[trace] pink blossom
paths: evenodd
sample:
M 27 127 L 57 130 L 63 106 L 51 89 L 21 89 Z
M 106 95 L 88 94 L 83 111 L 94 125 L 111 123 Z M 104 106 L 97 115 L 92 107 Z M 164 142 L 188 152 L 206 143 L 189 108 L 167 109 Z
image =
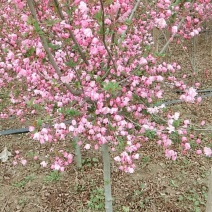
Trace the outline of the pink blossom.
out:
M 80 147 L 82 145 L 82 141 L 78 141 L 77 143 Z
M 72 120 L 72 125 L 76 126 L 75 125 L 77 124 L 76 121 L 77 120 Z
M 71 125 L 70 127 L 69 125 L 69 131 L 72 132 L 73 132 L 75 128 Z
M 36 132 L 33 136 L 33 139 L 38 140 L 40 140 L 41 134 L 40 136 L 40 132 Z
M 197 90 L 192 87 L 190 88 L 187 90 L 186 90 L 185 94 L 184 94 L 180 96 L 180 99 L 186 101 L 184 102 L 188 102 L 193 103 L 195 99 L 195 97 L 198 93 L 195 91 Z
M 129 167 L 127 170 L 128 173 L 134 173 L 134 168 Z
M 200 97 L 197 97 L 197 103 L 200 103 L 202 101 L 202 97 L 198 96 Z
M 191 124 L 190 123 L 190 121 L 188 120 L 184 120 L 184 124 L 187 125 Z
M 71 75 L 67 75 L 69 76 L 63 76 L 62 75 L 61 80 L 63 83 L 67 83 L 67 84 L 71 82 L 73 78 Z
M 206 122 L 204 120 L 201 122 L 201 126 L 204 126 Z
M 38 158 L 38 156 L 34 156 L 34 160 L 37 160 Z
M 133 159 L 139 159 L 139 154 L 135 154 L 133 157 L 135 158 Z
M 58 164 L 56 164 L 52 166 L 52 169 L 56 170 L 60 170 L 61 166 Z
M 173 115 L 174 120 L 178 120 L 179 119 L 180 113 L 179 112 L 175 112 L 174 117 Z
M 175 127 L 171 125 L 170 125 L 166 128 L 168 131 L 168 133 L 171 133 L 175 131 Z
M 199 155 L 202 154 L 202 150 L 197 150 L 196 153 L 197 154 Z
M 17 150 L 15 152 L 17 155 L 21 152 Z
M 167 25 L 167 24 L 164 18 L 159 18 L 155 20 L 156 26 L 161 29 L 165 28 Z
M 83 147 L 87 150 L 91 148 L 91 145 L 89 144 L 87 144 Z
M 45 161 L 43 161 L 39 164 L 43 167 L 47 167 L 47 164 L 49 164 Z
M 171 29 L 172 33 L 172 34 L 176 34 L 178 30 L 178 27 L 176 26 L 172 26 L 172 31 Z
M 25 14 L 24 13 L 21 17 L 21 19 L 25 22 L 27 22 L 28 18 L 29 17 Z
M 198 138 L 196 141 L 197 144 L 200 144 L 201 143 L 201 139 Z
M 183 136 L 182 138 L 182 142 L 186 142 L 187 141 L 187 137 Z
M 14 166 L 18 164 L 18 162 L 14 160 L 13 162 L 12 162 Z
M 207 157 L 211 157 L 212 153 L 212 152 L 211 148 L 205 147 L 204 148 L 204 153 Z
M 98 150 L 99 149 L 99 145 L 96 144 L 94 147 L 95 150 Z
M 118 156 L 117 156 L 113 159 L 117 162 L 121 162 L 121 158 Z
M 185 143 L 184 148 L 185 146 L 185 150 L 189 150 L 191 148 L 189 143 Z
M 33 132 L 35 129 L 35 127 L 34 126 L 30 126 L 29 128 L 29 132 Z
M 87 29 L 83 29 L 85 30 L 83 31 L 85 35 L 85 36 L 90 37 L 92 37 L 93 36 L 92 31 L 90 28 L 85 28 Z
M 27 163 L 27 160 L 23 159 L 21 159 L 21 163 L 24 167 Z
M 176 160 L 177 156 L 177 153 L 172 150 L 170 150 L 166 149 L 165 152 L 165 156 L 169 159 Z
M 89 9 L 88 10 L 87 4 L 83 1 L 81 1 L 79 5 L 79 8 L 82 13 L 87 13 Z

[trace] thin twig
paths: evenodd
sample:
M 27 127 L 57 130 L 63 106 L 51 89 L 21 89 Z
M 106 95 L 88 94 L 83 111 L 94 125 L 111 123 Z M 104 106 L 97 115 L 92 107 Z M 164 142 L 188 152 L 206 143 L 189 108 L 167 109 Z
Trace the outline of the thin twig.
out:
M 128 19 L 129 21 L 133 21 L 132 20 L 137 9 L 141 1 L 142 0 L 137 0 L 137 1 L 133 9 L 132 10 L 132 11 Z M 128 29 L 128 26 L 127 28 L 122 34 L 121 39 L 119 43 L 120 45 L 121 43 L 124 39 L 126 35 L 126 33 Z
M 76 39 L 71 29 L 69 29 L 70 36 L 74 43 L 77 47 L 77 49 L 81 57 L 86 65 L 88 66 L 89 64 L 88 60 L 87 60 L 85 55 L 79 44 Z M 65 20 L 65 18 L 63 14 L 61 9 L 57 0 L 54 0 L 56 8 L 57 8 L 59 15 L 62 20 Z
M 159 54 L 163 54 L 170 43 L 172 40 L 173 42 L 174 37 L 178 34 L 177 33 L 173 33 L 175 34 L 172 34 L 171 38 L 169 39 L 162 49 Z M 185 17 L 183 17 L 179 23 L 177 27 L 178 32 L 181 27 L 185 19 Z M 191 2 L 190 9 L 192 7 L 195 1 L 194 0 Z
M 173 41 L 173 40 L 177 33 L 174 34 L 173 33 L 170 39 L 169 39 L 162 49 L 159 54 L 163 54 L 168 46 L 169 46 L 170 42 Z M 186 18 L 182 18 L 182 19 L 179 24 L 177 28 L 179 30 L 183 23 L 185 19 Z
M 135 122 L 129 118 L 125 116 L 124 115 L 125 119 L 126 119 L 132 123 L 142 128 L 142 124 L 141 126 L 140 124 Z
M 105 36 L 105 18 L 104 7 L 103 0 L 100 0 L 101 7 L 102 13 L 102 25 L 103 39 L 103 43 L 106 50 L 113 64 L 113 66 L 116 72 L 117 72 L 117 70 L 115 62 L 110 51 L 107 46 Z
M 109 74 L 110 72 L 109 66 L 111 61 L 111 57 L 110 56 L 107 62 L 107 71 L 104 76 L 103 76 L 101 80 L 103 81 Z M 111 41 L 110 50 L 112 50 L 114 44 L 115 38 L 115 32 L 114 30 L 111 37 Z M 116 16 L 115 21 L 117 21 L 119 17 L 121 9 L 119 7 L 119 9 Z
M 84 91 L 80 77 L 80 76 L 79 72 L 75 69 L 72 69 L 75 71 L 77 78 L 80 83 L 82 92 L 84 93 Z M 65 49 L 67 57 L 68 57 L 68 61 L 70 61 L 71 60 L 69 55 L 67 49 Z
M 59 77 L 62 77 L 62 74 L 53 57 L 49 49 L 48 44 L 46 39 L 43 35 L 42 33 L 39 33 L 40 38 L 44 48 L 48 56 L 49 60 L 55 71 Z M 41 30 L 39 25 L 36 13 L 33 2 L 31 0 L 27 0 L 28 5 L 32 15 L 35 20 L 36 21 L 39 28 Z M 64 83 L 64 84 L 69 91 L 74 95 L 77 95 L 78 96 L 82 94 L 82 92 L 74 89 L 70 87 L 70 85 L 66 83 Z
M 190 62 L 192 70 L 194 71 L 192 72 L 195 72 L 195 68 L 194 67 L 191 59 L 188 52 L 184 49 L 182 43 L 180 41 L 180 44 L 183 50 L 186 54 Z
M 168 39 L 164 31 L 162 29 L 162 34 L 163 34 L 166 41 L 167 43 Z M 169 45 L 168 48 L 168 49 L 171 54 L 171 49 Z
M 57 0 L 54 0 L 54 2 L 60 17 L 63 20 L 65 20 L 65 18 L 63 14 L 61 9 Z M 79 44 L 74 42 L 77 47 L 79 48 L 78 50 L 80 55 L 86 64 L 87 65 L 89 65 L 89 63 L 88 63 L 84 54 Z M 81 85 L 82 85 L 82 82 L 81 81 L 79 72 L 75 69 L 74 70 L 77 76 L 77 78 Z M 72 33 L 72 36 L 75 38 L 73 39 L 72 40 L 77 42 L 75 37 L 71 30 L 71 28 L 69 31 L 71 36 Z M 68 59 L 69 62 L 70 60 L 70 58 L 68 53 L 66 49 L 66 51 Z M 82 92 L 84 92 L 83 90 L 83 86 L 82 88 Z M 84 57 L 85 59 L 85 60 L 83 59 Z

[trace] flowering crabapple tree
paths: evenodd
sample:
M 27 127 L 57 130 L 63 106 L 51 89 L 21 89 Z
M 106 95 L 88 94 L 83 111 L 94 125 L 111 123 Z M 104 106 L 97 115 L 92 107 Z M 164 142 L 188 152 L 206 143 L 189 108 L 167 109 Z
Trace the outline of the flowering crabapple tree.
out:
M 163 53 L 176 35 L 182 39 L 189 39 L 198 34 L 202 29 L 202 23 L 210 17 L 212 6 L 209 0 L 183 1 L 158 0 L 154 1 L 116 0 L 71 1 L 67 0 L 5 0 L 0 3 L 1 8 L 0 31 L 0 76 L 0 85 L 3 91 L 9 90 L 10 106 L 5 108 L 0 114 L 1 118 L 7 118 L 11 115 L 15 115 L 24 121 L 24 116 L 29 113 L 37 115 L 45 113 L 45 117 L 38 119 L 36 126 L 30 126 L 33 139 L 38 140 L 41 144 L 65 141 L 74 143 L 75 154 L 77 166 L 81 168 L 81 159 L 80 148 L 101 150 L 103 158 L 105 198 L 105 211 L 112 211 L 112 203 L 110 169 L 110 152 L 118 153 L 114 159 L 119 165 L 120 170 L 129 173 L 133 173 L 136 167 L 135 162 L 139 157 L 138 150 L 142 147 L 142 143 L 153 140 L 162 147 L 167 159 L 177 160 L 177 150 L 185 153 L 191 149 L 190 142 L 196 138 L 189 120 L 180 120 L 180 112 L 171 113 L 167 111 L 164 104 L 158 104 L 158 100 L 162 100 L 166 86 L 171 84 L 172 88 L 180 89 L 183 93 L 180 98 L 185 102 L 198 104 L 201 100 L 197 95 L 197 84 L 190 88 L 174 74 L 183 72 L 177 62 L 169 63 L 163 62 Z M 73 162 L 73 151 L 68 152 L 61 148 L 54 160 L 41 162 L 41 166 L 47 167 L 50 162 L 50 169 L 64 171 L 66 166 Z M 158 55 L 156 55 L 151 31 L 155 28 L 161 30 L 166 29 L 170 31 L 171 36 Z M 203 150 L 206 156 L 211 156 L 212 152 L 211 148 L 205 147 Z M 202 154 L 202 149 L 196 149 L 197 154 Z M 202 142 L 198 138 L 197 143 Z

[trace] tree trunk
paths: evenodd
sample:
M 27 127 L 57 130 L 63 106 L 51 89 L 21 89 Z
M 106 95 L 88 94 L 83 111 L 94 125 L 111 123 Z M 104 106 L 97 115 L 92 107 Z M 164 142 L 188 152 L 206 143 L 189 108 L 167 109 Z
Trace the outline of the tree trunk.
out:
M 111 178 L 110 161 L 110 157 L 108 148 L 108 144 L 106 143 L 107 144 L 103 144 L 102 147 L 103 164 L 104 178 L 104 184 L 105 202 L 105 211 L 107 212 L 111 212 L 113 211 L 112 202 L 111 184 Z
M 211 166 L 211 171 L 209 179 L 209 189 L 207 201 L 206 208 L 206 212 L 212 212 L 212 168 Z
M 79 138 L 77 137 L 74 138 L 75 152 L 76 164 L 78 169 L 81 169 L 82 167 L 82 161 L 80 147 L 78 144 Z

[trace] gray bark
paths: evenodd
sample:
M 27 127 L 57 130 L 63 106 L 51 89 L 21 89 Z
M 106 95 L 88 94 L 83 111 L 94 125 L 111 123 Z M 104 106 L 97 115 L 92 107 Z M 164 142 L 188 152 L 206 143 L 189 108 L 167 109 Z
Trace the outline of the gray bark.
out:
M 112 202 L 111 182 L 111 178 L 110 161 L 110 157 L 108 148 L 108 144 L 106 143 L 107 144 L 103 144 L 102 147 L 103 164 L 104 178 L 104 184 L 105 202 L 105 211 L 107 212 L 111 212 L 113 211 Z
M 206 212 L 212 212 L 212 168 L 211 166 L 211 171 L 209 179 L 209 189 L 207 201 L 206 208 Z
M 79 138 L 77 137 L 74 138 L 75 146 L 75 157 L 77 168 L 80 169 L 82 168 L 82 161 L 80 147 L 78 144 Z

